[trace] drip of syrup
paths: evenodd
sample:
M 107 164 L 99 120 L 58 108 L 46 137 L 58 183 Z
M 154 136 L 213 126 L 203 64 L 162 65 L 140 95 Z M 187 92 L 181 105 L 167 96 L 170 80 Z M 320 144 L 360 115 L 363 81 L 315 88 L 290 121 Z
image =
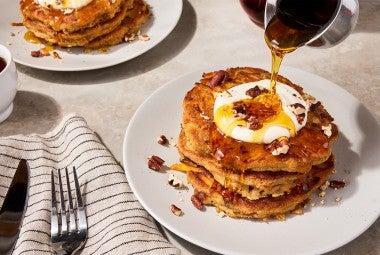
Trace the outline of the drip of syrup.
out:
M 27 42 L 35 44 L 46 44 L 46 41 L 34 35 L 36 34 L 32 33 L 34 32 L 28 31 L 24 34 L 24 38 Z

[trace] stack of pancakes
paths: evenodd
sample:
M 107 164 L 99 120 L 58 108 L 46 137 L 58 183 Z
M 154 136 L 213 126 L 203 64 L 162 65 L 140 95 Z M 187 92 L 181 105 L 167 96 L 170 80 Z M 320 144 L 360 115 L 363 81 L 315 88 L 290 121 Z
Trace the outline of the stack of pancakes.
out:
M 21 11 L 24 18 L 23 23 L 36 37 L 41 38 L 48 43 L 65 47 L 83 46 L 87 48 L 100 48 L 115 45 L 121 43 L 126 36 L 137 34 L 142 24 L 148 20 L 150 15 L 148 5 L 142 0 L 93 0 L 87 5 L 81 8 L 67 11 L 40 6 L 35 0 L 21 0 Z
M 225 77 L 221 83 L 216 86 L 210 81 L 218 74 L 213 72 L 203 74 L 202 78 L 186 95 L 183 102 L 183 114 L 178 145 L 178 149 L 183 163 L 190 166 L 187 175 L 188 180 L 194 188 L 194 194 L 203 204 L 215 206 L 218 212 L 222 211 L 231 217 L 268 219 L 269 218 L 282 218 L 290 212 L 299 212 L 303 205 L 310 197 L 312 192 L 326 182 L 334 167 L 334 159 L 332 153 L 332 144 L 338 136 L 338 128 L 332 123 L 333 119 L 320 102 L 313 101 L 312 97 L 303 92 L 302 88 L 283 77 L 279 76 L 278 81 L 295 88 L 310 105 L 306 125 L 293 137 L 289 138 L 289 149 L 287 153 L 278 155 L 273 155 L 268 144 L 244 142 L 236 140 L 221 133 L 216 126 L 213 120 L 213 108 L 216 95 L 233 87 L 241 84 L 270 78 L 270 73 L 261 69 L 246 67 L 244 68 L 227 68 Z M 331 127 L 330 134 L 326 134 L 323 127 Z

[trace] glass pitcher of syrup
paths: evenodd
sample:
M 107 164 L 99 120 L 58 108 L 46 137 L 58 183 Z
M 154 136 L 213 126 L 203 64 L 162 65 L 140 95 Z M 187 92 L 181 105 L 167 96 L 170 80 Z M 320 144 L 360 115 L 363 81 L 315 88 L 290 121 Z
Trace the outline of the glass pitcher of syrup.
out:
M 304 45 L 321 48 L 328 48 L 336 45 L 343 41 L 352 32 L 356 25 L 359 13 L 359 5 L 358 0 L 271 0 L 267 0 L 266 5 L 264 19 L 264 25 L 266 29 L 270 24 L 273 31 L 273 24 L 279 21 L 284 24 L 287 28 L 295 29 L 296 33 L 300 36 L 304 36 L 303 40 L 308 39 L 300 45 L 292 45 L 299 47 Z M 284 30 L 278 26 L 277 30 Z
M 321 14 L 322 22 L 325 22 L 323 28 L 319 31 L 305 44 L 308 46 L 326 48 L 336 45 L 344 40 L 352 31 L 356 25 L 359 12 L 359 5 L 358 0 L 278 0 L 240 0 L 240 4 L 251 20 L 257 25 L 263 28 L 266 27 L 275 14 L 281 11 L 282 6 L 287 5 L 287 9 L 292 6 L 295 7 L 294 11 L 300 12 L 301 16 L 306 14 L 304 7 L 306 7 L 308 12 L 312 11 L 313 8 L 318 8 L 314 11 L 317 16 Z M 293 13 L 292 16 L 297 16 L 297 13 Z

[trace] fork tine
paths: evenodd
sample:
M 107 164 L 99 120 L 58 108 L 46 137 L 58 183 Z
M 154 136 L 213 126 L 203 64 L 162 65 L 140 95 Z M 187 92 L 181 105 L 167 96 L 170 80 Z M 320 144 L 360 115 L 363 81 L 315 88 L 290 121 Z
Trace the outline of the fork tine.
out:
M 60 196 L 61 212 L 61 233 L 59 234 L 63 235 L 67 234 L 68 230 L 68 224 L 66 216 L 66 210 L 63 191 L 63 186 L 61 178 L 61 173 L 59 168 L 58 173 L 59 179 L 58 177 L 59 183 Z
M 69 220 L 69 227 L 68 231 L 71 233 L 73 233 L 77 231 L 76 227 L 76 223 L 75 219 L 73 203 L 72 194 L 69 178 L 69 175 L 67 167 L 65 169 L 66 174 L 66 178 L 68 195 L 68 202 L 69 206 L 68 210 Z
M 77 175 L 76 170 L 75 166 L 74 168 L 73 166 L 73 170 L 75 185 L 76 193 L 78 205 L 78 207 L 83 207 L 83 202 L 80 190 L 80 188 Z
M 59 233 L 59 220 L 57 214 L 57 203 L 56 192 L 55 188 L 54 175 L 53 170 L 51 170 L 51 212 L 51 236 L 53 237 L 57 237 Z
M 86 215 L 84 209 L 83 201 L 81 193 L 75 166 L 74 168 L 73 166 L 73 170 L 75 186 L 77 202 L 77 208 L 78 226 L 79 230 L 83 235 L 87 236 L 87 224 Z

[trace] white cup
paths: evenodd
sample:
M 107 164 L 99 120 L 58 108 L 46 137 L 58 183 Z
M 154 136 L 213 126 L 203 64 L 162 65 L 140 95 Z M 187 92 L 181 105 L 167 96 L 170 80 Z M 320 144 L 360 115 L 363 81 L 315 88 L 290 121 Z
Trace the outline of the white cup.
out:
M 13 60 L 10 52 L 8 48 L 0 44 L 0 57 L 5 60 L 6 64 L 5 68 L 0 72 L 0 123 L 7 119 L 13 110 L 13 101 L 15 97 L 17 90 L 17 73 L 15 64 Z

